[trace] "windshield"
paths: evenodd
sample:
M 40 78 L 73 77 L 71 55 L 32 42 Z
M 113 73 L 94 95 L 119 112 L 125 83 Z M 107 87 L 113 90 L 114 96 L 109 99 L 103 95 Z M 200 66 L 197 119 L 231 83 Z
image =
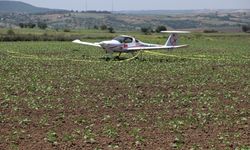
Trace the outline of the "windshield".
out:
M 118 42 L 122 43 L 124 42 L 124 37 L 117 37 L 112 40 L 120 41 Z
M 129 37 L 125 37 L 121 36 L 119 37 L 117 37 L 112 40 L 120 41 L 118 42 L 122 43 L 132 43 L 133 42 L 133 38 Z

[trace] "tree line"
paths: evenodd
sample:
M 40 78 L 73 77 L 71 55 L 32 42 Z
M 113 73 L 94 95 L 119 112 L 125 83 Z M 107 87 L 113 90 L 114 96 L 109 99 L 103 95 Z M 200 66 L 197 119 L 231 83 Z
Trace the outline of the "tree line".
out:
M 243 25 L 242 27 L 242 31 L 245 32 L 250 32 L 250 25 Z
M 22 28 L 33 28 L 37 27 L 41 29 L 45 29 L 49 26 L 44 22 L 40 22 L 36 23 L 28 22 L 30 23 L 19 23 L 19 27 Z
M 161 31 L 165 31 L 168 29 L 166 27 L 161 25 L 162 26 L 158 26 L 154 31 L 151 27 L 143 27 L 141 28 L 141 32 L 142 32 L 147 35 L 148 34 L 154 33 L 155 32 L 160 33 Z

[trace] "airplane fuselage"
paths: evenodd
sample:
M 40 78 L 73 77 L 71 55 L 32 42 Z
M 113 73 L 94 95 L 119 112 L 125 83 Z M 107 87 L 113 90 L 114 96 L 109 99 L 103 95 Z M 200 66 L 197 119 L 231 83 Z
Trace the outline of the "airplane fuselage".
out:
M 127 49 L 129 48 L 138 47 L 148 47 L 161 46 L 163 45 L 152 44 L 144 43 L 140 41 L 135 39 L 134 37 L 126 36 L 121 36 L 109 41 L 103 41 L 99 43 L 100 45 L 105 51 L 113 53 L 111 52 L 131 52 Z

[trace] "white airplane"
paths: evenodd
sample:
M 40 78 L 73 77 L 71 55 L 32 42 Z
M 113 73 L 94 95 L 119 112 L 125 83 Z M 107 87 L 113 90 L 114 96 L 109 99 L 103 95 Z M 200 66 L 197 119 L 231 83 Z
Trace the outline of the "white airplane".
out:
M 146 43 L 140 41 L 131 36 L 123 35 L 117 37 L 109 41 L 103 41 L 99 43 L 95 43 L 83 42 L 79 40 L 78 39 L 73 41 L 73 43 L 92 46 L 99 47 L 105 50 L 107 54 L 108 53 L 110 54 L 115 53 L 119 53 L 119 54 L 118 58 L 121 54 L 122 53 L 132 53 L 145 50 L 166 50 L 180 48 L 186 47 L 189 45 L 177 45 L 178 39 L 178 34 L 185 33 L 191 33 L 188 31 L 162 31 L 162 33 L 170 33 L 170 35 L 167 40 L 165 44 L 165 45 L 154 44 Z

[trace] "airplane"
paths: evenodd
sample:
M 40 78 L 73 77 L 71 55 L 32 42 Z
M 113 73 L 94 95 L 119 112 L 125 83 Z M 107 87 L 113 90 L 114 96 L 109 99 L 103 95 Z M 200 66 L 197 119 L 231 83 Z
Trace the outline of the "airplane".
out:
M 170 33 L 170 35 L 164 45 L 155 44 L 145 43 L 131 36 L 123 35 L 117 37 L 113 39 L 108 41 L 104 41 L 97 43 L 95 43 L 83 42 L 77 39 L 78 40 L 71 41 L 74 43 L 85 45 L 98 47 L 103 49 L 107 53 L 112 55 L 114 53 L 119 53 L 118 59 L 122 53 L 130 53 L 134 54 L 134 52 L 143 51 L 148 50 L 146 51 L 153 50 L 170 50 L 178 48 L 183 48 L 189 46 L 187 45 L 178 45 L 178 34 L 180 34 L 191 33 L 188 31 L 161 31 L 161 33 Z

